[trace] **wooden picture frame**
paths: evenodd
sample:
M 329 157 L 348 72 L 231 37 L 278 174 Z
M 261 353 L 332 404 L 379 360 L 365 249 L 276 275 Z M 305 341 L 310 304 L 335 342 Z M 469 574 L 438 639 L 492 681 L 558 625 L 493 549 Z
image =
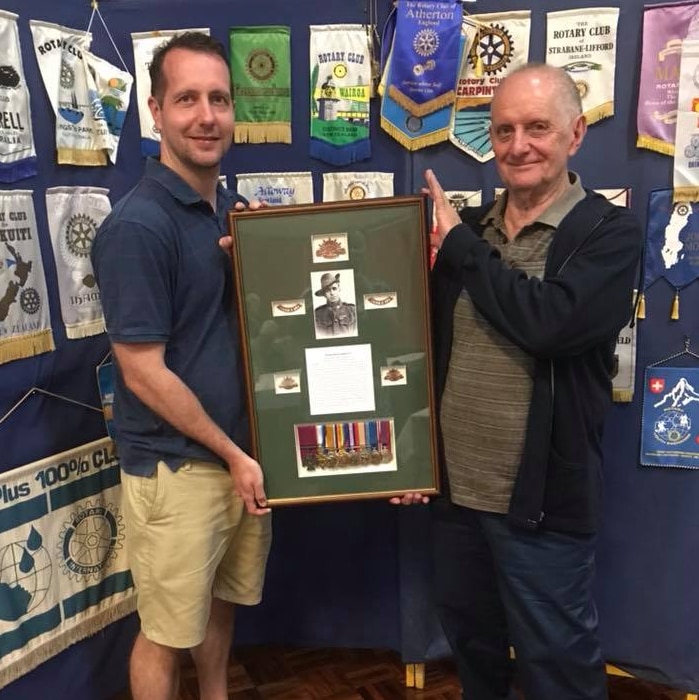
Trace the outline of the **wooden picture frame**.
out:
M 266 494 L 271 505 L 398 496 L 411 491 L 433 496 L 439 489 L 428 282 L 429 240 L 425 197 L 409 196 L 228 212 L 229 231 L 233 239 L 232 253 L 251 429 L 252 453 L 264 469 Z

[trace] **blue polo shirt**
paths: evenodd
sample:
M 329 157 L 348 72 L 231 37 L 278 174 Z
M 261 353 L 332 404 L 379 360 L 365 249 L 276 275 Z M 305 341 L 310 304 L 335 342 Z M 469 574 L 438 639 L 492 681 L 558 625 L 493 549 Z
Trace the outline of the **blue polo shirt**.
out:
M 92 261 L 99 288 L 110 341 L 124 343 L 164 343 L 166 364 L 193 391 L 210 417 L 244 450 L 248 444 L 248 430 L 231 264 L 228 254 L 218 246 L 218 239 L 227 232 L 226 213 L 240 198 L 218 185 L 216 210 L 172 170 L 153 159 L 147 161 L 143 180 L 117 203 L 98 231 L 92 249 Z M 125 385 L 120 371 L 116 373 L 114 420 L 122 468 L 129 474 L 151 475 L 161 459 L 174 471 L 190 458 L 222 462 L 220 457 L 176 430 L 139 400 Z

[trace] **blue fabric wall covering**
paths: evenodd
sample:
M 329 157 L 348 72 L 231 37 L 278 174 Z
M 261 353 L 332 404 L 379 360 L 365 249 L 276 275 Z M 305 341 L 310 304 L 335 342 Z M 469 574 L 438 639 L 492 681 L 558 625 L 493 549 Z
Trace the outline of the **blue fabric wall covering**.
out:
M 447 652 L 429 601 L 428 512 L 421 508 L 392 508 L 382 501 L 281 509 L 275 514 L 275 538 L 263 604 L 240 613 L 235 643 L 395 648 L 406 661 L 421 661 Z M 695 691 L 699 688 L 699 647 L 695 631 L 699 619 L 697 503 L 699 499 L 699 472 L 639 468 L 638 451 L 641 406 L 638 401 L 612 409 L 606 438 L 606 522 L 600 538 L 597 591 L 604 651 L 607 659 L 646 677 Z M 113 203 L 135 183 L 143 167 L 134 90 L 115 167 L 83 168 L 55 165 L 54 121 L 31 47 L 28 19 L 39 19 L 79 28 L 86 27 L 91 9 L 88 0 L 0 0 L 3 9 L 18 13 L 25 72 L 30 89 L 39 174 L 14 186 L 32 188 L 51 302 L 57 351 L 0 366 L 0 416 L 33 385 L 95 405 L 99 404 L 94 368 L 109 350 L 106 336 L 67 341 L 58 311 L 57 288 L 48 235 L 44 197 L 45 188 L 58 185 L 108 186 Z M 205 25 L 226 45 L 229 25 L 289 24 L 292 32 L 293 144 L 234 145 L 221 170 L 234 186 L 235 172 L 312 170 L 317 199 L 322 195 L 322 174 L 334 168 L 308 157 L 308 24 L 364 22 L 364 0 L 270 0 L 262 4 L 212 0 L 103 0 L 99 7 L 130 70 L 134 70 L 130 32 Z M 672 159 L 635 148 L 635 112 L 641 48 L 642 0 L 621 0 L 615 117 L 594 125 L 573 164 L 587 186 L 597 188 L 632 187 L 632 207 L 645 225 L 645 206 L 650 189 L 670 186 Z M 126 686 L 126 660 L 136 624 L 133 616 L 76 645 L 1 691 L 0 700 L 40 697 L 92 700 L 107 699 Z M 1 472 L 102 436 L 105 432 L 100 414 L 36 395 L 0 427 L 0 468 Z M 447 143 L 411 155 L 380 130 L 377 102 L 372 105 L 372 159 L 345 169 L 394 171 L 396 195 L 419 192 L 424 168 L 434 167 L 446 189 L 483 189 L 485 201 L 499 184 L 493 163 L 478 164 Z M 661 281 L 648 293 L 648 317 L 639 327 L 638 383 L 645 365 L 681 349 L 684 334 L 699 342 L 699 284 L 683 291 L 680 321 L 668 320 L 673 291 Z M 542 0 L 533 5 L 531 59 L 544 59 L 545 11 L 570 8 L 564 0 Z M 114 63 L 119 62 L 101 26 L 93 25 L 93 51 Z M 532 8 L 527 0 L 476 2 L 475 10 L 493 11 Z M 388 0 L 379 0 L 382 21 L 390 7 Z M 589 0 L 576 6 L 607 6 L 606 1 Z

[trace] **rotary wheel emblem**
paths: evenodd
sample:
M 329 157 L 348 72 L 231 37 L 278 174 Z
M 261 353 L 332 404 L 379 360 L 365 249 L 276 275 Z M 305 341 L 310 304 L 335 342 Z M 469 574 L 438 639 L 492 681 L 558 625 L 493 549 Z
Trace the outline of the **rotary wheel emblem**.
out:
M 684 216 L 688 214 L 689 212 L 689 206 L 685 204 L 679 204 L 677 207 L 677 212 L 680 216 Z
M 513 48 L 513 41 L 508 31 L 499 25 L 492 25 L 481 29 L 480 38 L 472 43 L 468 56 L 471 66 L 475 69 L 479 58 L 482 63 L 483 68 L 486 73 L 496 73 L 503 69 L 511 60 Z
M 96 233 L 97 225 L 95 221 L 90 217 L 84 214 L 76 214 L 70 218 L 66 226 L 64 241 L 70 256 L 80 259 L 85 259 L 89 257 L 93 241 Z
M 589 92 L 589 87 L 588 83 L 582 80 L 577 80 L 579 81 L 575 81 L 575 84 L 581 99 L 585 98 Z
M 88 501 L 81 509 L 71 514 L 68 522 L 65 523 L 59 538 L 58 548 L 65 573 L 72 578 L 99 578 L 116 557 L 124 539 L 122 517 L 114 504 L 92 503 Z
M 425 57 L 429 56 L 435 53 L 439 46 L 439 36 L 433 29 L 423 29 L 418 31 L 413 40 L 413 48 L 418 55 Z
M 340 63 L 333 68 L 333 73 L 336 78 L 340 79 L 344 78 L 347 74 L 347 68 L 344 64 Z
M 74 85 L 74 79 L 75 75 L 73 69 L 63 60 L 60 67 L 60 84 L 62 88 L 68 89 L 72 89 Z
M 352 185 L 348 191 L 348 195 L 351 200 L 360 200 L 366 198 L 366 190 L 360 185 Z
M 37 313 L 41 306 L 41 300 L 37 290 L 31 287 L 26 287 L 20 294 L 20 305 L 23 311 L 29 315 L 33 315 Z
M 247 58 L 246 70 L 250 77 L 257 81 L 262 82 L 269 80 L 275 73 L 277 68 L 275 59 L 272 53 L 264 49 L 259 49 L 250 52 Z

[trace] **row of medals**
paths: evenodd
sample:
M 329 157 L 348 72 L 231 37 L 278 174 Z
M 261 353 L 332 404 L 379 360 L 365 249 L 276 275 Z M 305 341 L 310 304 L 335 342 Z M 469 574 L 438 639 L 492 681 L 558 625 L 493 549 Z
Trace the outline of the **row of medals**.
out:
M 314 454 L 307 453 L 302 456 L 302 465 L 310 470 L 332 468 L 336 467 L 377 465 L 391 462 L 393 458 L 392 452 L 383 444 L 378 450 L 376 446 L 372 448 L 367 447 L 353 448 L 348 451 L 342 447 L 336 450 L 328 449 L 318 446 Z

